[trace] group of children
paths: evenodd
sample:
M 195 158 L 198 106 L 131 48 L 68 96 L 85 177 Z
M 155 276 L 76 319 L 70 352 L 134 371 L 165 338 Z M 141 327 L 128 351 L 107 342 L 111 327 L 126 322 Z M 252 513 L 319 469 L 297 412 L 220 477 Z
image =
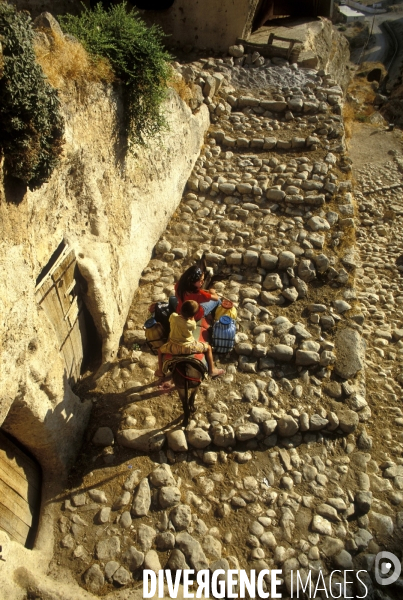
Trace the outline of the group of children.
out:
M 220 304 L 220 300 L 214 289 L 206 290 L 201 289 L 204 282 L 204 272 L 197 266 L 191 266 L 182 276 L 176 285 L 175 291 L 178 302 L 176 312 L 172 313 L 169 319 L 170 325 L 170 335 L 168 341 L 158 349 L 158 368 L 155 372 L 156 377 L 163 377 L 163 354 L 168 353 L 175 355 L 201 353 L 205 354 L 208 366 L 208 372 L 211 377 L 218 377 L 226 372 L 222 369 L 217 369 L 214 365 L 211 345 L 207 343 L 195 341 L 192 333 L 196 328 L 196 321 L 209 314 Z

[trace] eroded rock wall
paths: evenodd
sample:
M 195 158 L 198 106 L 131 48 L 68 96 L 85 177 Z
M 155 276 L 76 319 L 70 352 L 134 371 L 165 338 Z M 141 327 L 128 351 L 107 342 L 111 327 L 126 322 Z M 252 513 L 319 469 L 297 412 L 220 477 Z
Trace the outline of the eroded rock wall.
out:
M 307 25 L 307 33 L 304 42 L 304 49 L 300 59 L 303 60 L 304 56 L 312 55 L 318 58 L 315 68 L 322 69 L 336 80 L 342 87 L 345 91 L 351 76 L 349 66 L 350 53 L 348 40 L 336 30 L 330 20 L 324 18 L 320 18 L 316 21 L 310 21 Z
M 189 45 L 196 48 L 213 48 L 217 50 L 226 51 L 229 45 L 234 44 L 238 37 L 247 37 L 251 31 L 252 23 L 258 4 L 258 0 L 223 0 L 219 3 L 214 0 L 176 0 L 169 10 L 161 11 L 154 11 L 148 10 L 140 11 L 142 18 L 149 24 L 159 24 L 167 36 L 167 44 L 180 46 Z
M 1 396 L 0 423 L 32 451 L 46 469 L 57 470 L 66 465 L 77 451 L 87 419 L 88 409 L 71 390 L 55 332 L 43 310 L 39 308 L 35 298 L 35 281 L 62 240 L 74 249 L 80 270 L 89 285 L 85 299 L 102 342 L 103 363 L 115 357 L 124 323 L 142 270 L 149 260 L 154 246 L 179 202 L 187 179 L 199 152 L 209 121 L 207 106 L 203 106 L 194 115 L 172 89 L 165 106 L 169 129 L 159 142 L 152 142 L 147 149 L 138 150 L 137 156 L 126 156 L 122 149 L 119 131 L 122 108 L 119 94 L 111 88 L 99 86 L 92 89 L 90 97 L 80 101 L 72 91 L 63 96 L 62 107 L 66 122 L 64 154 L 59 168 L 54 172 L 50 181 L 35 192 L 29 192 L 2 178 L 0 189 L 0 218 L 2 225 L 0 248 L 0 294 L 2 319 L 0 325 L 0 392 Z

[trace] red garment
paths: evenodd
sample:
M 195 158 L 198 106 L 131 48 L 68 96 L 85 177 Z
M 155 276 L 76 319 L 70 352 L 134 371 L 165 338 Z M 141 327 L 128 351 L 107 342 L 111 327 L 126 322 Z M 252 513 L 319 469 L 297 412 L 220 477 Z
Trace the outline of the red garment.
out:
M 177 283 L 175 286 L 175 294 L 178 300 L 178 303 L 176 309 L 176 311 L 179 315 L 184 301 L 193 300 L 200 304 L 204 302 L 208 302 L 211 298 L 212 294 L 205 290 L 201 289 L 196 292 L 186 292 L 183 301 L 179 297 L 177 293 Z M 204 314 L 203 308 L 201 306 L 195 316 L 195 320 L 197 321 L 203 318 Z

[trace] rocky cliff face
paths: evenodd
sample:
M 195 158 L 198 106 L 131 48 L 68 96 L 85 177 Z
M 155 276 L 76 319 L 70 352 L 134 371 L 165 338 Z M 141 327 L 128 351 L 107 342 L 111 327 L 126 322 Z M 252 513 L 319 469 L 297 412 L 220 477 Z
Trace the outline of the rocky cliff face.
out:
M 122 108 L 119 94 L 111 88 L 93 87 L 90 97 L 81 103 L 72 90 L 62 98 L 62 107 L 66 122 L 66 142 L 62 162 L 48 183 L 35 192 L 29 192 L 2 177 L 0 189 L 0 219 L 2 223 L 2 237 L 0 247 L 1 314 L 0 351 L 0 392 L 3 399 L 0 415 L 2 425 L 29 447 L 45 466 L 57 469 L 71 458 L 85 426 L 86 409 L 70 389 L 54 329 L 35 299 L 35 281 L 61 242 L 74 249 L 80 272 L 86 281 L 87 292 L 84 299 L 100 336 L 104 363 L 115 356 L 124 323 L 142 270 L 150 258 L 154 246 L 179 202 L 184 186 L 199 152 L 209 121 L 207 107 L 203 106 L 195 116 L 172 89 L 166 104 L 169 129 L 160 141 L 151 143 L 147 149 L 139 151 L 136 157 L 125 155 L 122 150 L 119 129 Z
M 309 22 L 306 26 L 306 36 L 304 40 L 304 49 L 300 58 L 302 62 L 305 55 L 308 59 L 310 55 L 317 58 L 315 68 L 322 69 L 334 78 L 342 87 L 345 91 L 350 79 L 350 71 L 349 67 L 350 51 L 347 39 L 334 28 L 331 21 L 327 19 L 321 18 L 316 21 Z

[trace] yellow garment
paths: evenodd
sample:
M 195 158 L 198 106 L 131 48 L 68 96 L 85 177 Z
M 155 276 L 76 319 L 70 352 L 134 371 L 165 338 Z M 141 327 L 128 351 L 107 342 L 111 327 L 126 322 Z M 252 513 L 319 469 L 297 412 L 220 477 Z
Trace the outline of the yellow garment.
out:
M 220 305 L 216 308 L 215 315 L 215 321 L 217 321 L 223 316 L 228 316 L 234 320 L 236 320 L 237 316 L 237 311 L 235 307 L 233 305 L 231 308 L 227 309 Z
M 195 342 L 192 332 L 196 329 L 196 323 L 194 319 L 189 319 L 187 320 L 183 317 L 174 312 L 171 315 L 169 319 L 170 323 L 170 331 L 169 342 L 172 342 L 176 344 L 187 345 L 193 345 Z

